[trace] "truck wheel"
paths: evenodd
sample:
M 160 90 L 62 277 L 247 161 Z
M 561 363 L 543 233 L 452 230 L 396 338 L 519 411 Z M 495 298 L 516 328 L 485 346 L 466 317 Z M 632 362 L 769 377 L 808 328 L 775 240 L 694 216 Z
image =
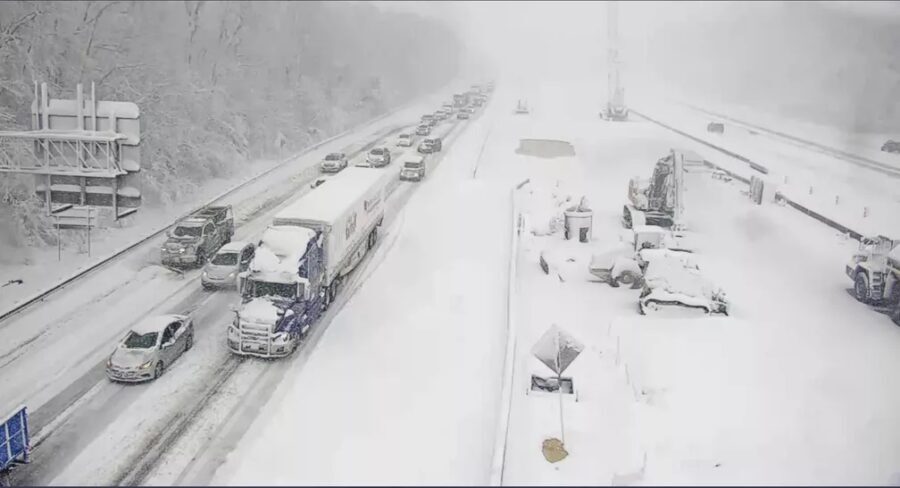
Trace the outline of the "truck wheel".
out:
M 869 283 L 867 275 L 863 272 L 858 272 L 854 281 L 854 295 L 857 300 L 864 303 L 869 302 L 868 297 Z
M 630 272 L 625 271 L 615 279 L 619 284 L 630 285 L 636 281 L 636 277 Z

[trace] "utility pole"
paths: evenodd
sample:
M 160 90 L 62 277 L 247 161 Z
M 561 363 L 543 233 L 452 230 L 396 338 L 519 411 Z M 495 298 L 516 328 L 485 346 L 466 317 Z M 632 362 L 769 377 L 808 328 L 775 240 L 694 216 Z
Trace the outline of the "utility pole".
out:
M 608 86 L 606 115 L 609 120 L 624 121 L 628 119 L 628 110 L 625 104 L 623 87 L 621 85 L 621 78 L 619 56 L 618 8 L 618 1 L 608 1 L 607 6 L 607 16 L 608 52 L 607 56 L 608 72 Z

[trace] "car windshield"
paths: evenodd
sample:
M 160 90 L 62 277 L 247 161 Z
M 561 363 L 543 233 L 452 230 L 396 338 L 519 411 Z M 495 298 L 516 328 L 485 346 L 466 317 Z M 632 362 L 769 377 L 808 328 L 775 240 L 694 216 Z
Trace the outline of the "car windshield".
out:
M 297 288 L 295 284 L 275 283 L 269 282 L 251 281 L 251 297 L 257 297 L 274 296 L 286 298 L 294 299 Z
M 341 154 L 333 153 L 331 153 L 326 156 L 325 160 L 332 161 L 336 161 L 341 159 Z
M 131 331 L 124 342 L 124 346 L 129 349 L 148 349 L 153 348 L 156 344 L 158 333 L 154 332 L 150 332 L 145 334 L 139 334 L 133 331 Z
M 200 237 L 202 230 L 200 226 L 195 227 L 177 226 L 173 231 L 173 235 L 177 237 Z
M 232 252 L 228 252 L 226 253 L 219 253 L 212 259 L 211 264 L 215 265 L 226 266 L 232 266 L 237 264 L 238 258 L 238 253 Z
M 372 149 L 370 153 L 374 155 L 381 155 L 383 154 L 383 150 L 378 148 L 374 149 Z
M 408 134 L 402 134 L 398 137 L 401 139 L 409 139 L 411 136 Z
M 412 161 L 404 163 L 404 167 L 416 169 L 421 167 L 423 163 L 419 162 Z

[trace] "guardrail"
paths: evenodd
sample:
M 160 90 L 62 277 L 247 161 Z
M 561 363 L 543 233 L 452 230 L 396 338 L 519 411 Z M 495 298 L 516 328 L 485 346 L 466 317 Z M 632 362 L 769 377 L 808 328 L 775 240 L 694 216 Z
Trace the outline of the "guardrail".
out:
M 848 227 L 792 200 L 781 192 L 777 190 L 774 194 L 776 201 L 783 202 L 798 211 L 825 224 L 834 229 L 856 240 L 860 240 L 864 235 Z M 727 155 L 735 158 L 747 163 L 754 169 L 761 166 L 745 157 L 677 129 L 643 114 L 631 110 L 636 113 L 641 117 L 651 122 L 717 150 Z M 717 170 L 724 172 L 733 178 L 750 185 L 750 179 L 708 161 L 704 159 L 704 164 Z
M 179 220 L 186 217 L 207 206 L 212 205 L 255 182 L 261 178 L 281 168 L 299 158 L 327 144 L 386 118 L 408 108 L 418 102 L 410 102 L 377 117 L 361 123 L 343 132 L 316 143 L 285 159 L 271 168 L 265 170 L 234 186 L 210 200 L 206 203 L 178 217 L 168 224 L 158 229 L 95 263 L 84 269 L 79 271 L 44 290 L 33 295 L 22 303 L 0 314 L 0 323 L 9 319 L 21 313 L 69 285 L 94 273 L 115 260 L 163 233 Z
M 529 183 L 531 179 L 526 179 L 510 191 L 512 212 L 511 243 L 507 297 L 507 345 L 505 353 L 500 408 L 501 408 L 492 460 L 490 485 L 495 486 L 501 486 L 503 482 L 506 452 L 509 429 L 509 418 L 512 401 L 512 387 L 514 380 L 517 338 L 515 323 L 516 323 L 515 305 L 517 274 L 518 249 L 521 233 L 523 229 L 523 220 L 517 205 L 516 192 Z

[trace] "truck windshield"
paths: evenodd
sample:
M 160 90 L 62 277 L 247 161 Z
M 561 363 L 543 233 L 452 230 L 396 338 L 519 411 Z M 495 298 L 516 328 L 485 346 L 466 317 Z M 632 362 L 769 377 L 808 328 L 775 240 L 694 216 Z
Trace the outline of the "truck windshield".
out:
M 419 162 L 406 162 L 404 165 L 405 168 L 409 168 L 416 169 L 420 168 L 423 165 Z
M 202 228 L 198 226 L 199 227 L 185 227 L 179 226 L 174 229 L 173 235 L 177 237 L 199 237 L 201 234 Z
M 124 343 L 125 347 L 129 349 L 148 349 L 155 346 L 158 334 L 156 332 L 152 332 L 144 334 L 139 334 L 131 330 Z
M 232 266 L 237 264 L 238 258 L 238 254 L 233 252 L 229 252 L 225 253 L 220 253 L 215 256 L 211 262 L 211 264 L 215 265 L 226 266 Z
M 326 156 L 325 160 L 332 161 L 336 161 L 341 159 L 341 155 L 336 153 L 331 153 Z
M 296 295 L 298 287 L 294 284 L 263 282 L 253 281 L 252 284 L 251 296 L 255 298 L 270 296 L 293 299 Z

